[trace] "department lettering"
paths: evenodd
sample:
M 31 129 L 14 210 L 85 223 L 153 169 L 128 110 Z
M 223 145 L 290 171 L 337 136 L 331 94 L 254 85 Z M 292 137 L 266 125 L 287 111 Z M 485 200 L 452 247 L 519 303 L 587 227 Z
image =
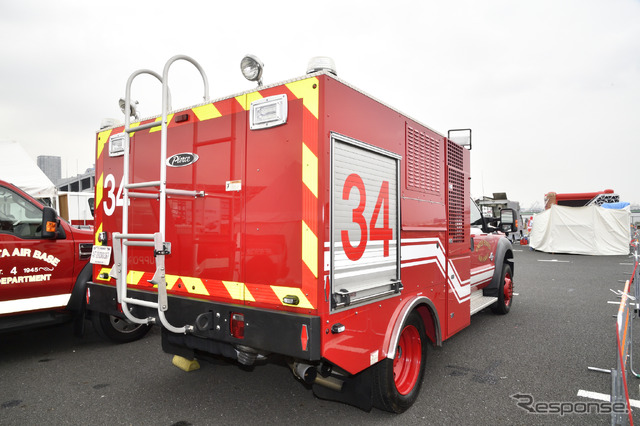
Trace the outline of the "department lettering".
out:
M 39 275 L 20 276 L 14 277 L 0 277 L 0 285 L 25 283 L 34 282 L 50 281 L 52 274 L 41 274 Z

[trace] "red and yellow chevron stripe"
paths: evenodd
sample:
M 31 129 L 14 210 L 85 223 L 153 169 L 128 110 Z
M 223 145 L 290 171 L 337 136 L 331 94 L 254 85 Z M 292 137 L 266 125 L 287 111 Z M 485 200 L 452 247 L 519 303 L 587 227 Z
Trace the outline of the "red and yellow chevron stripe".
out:
M 282 299 L 286 296 L 297 296 L 300 302 L 293 307 L 312 310 L 317 308 L 317 292 L 319 260 L 318 236 L 319 228 L 318 177 L 319 173 L 318 152 L 319 82 L 318 77 L 311 77 L 260 91 L 250 93 L 195 107 L 191 109 L 168 115 L 168 128 L 181 125 L 174 119 L 188 113 L 190 121 L 205 121 L 249 109 L 252 102 L 267 96 L 286 93 L 289 99 L 302 99 L 304 108 L 302 128 L 301 153 L 302 168 L 300 172 L 303 191 L 301 210 L 302 214 L 301 227 L 302 231 L 301 246 L 302 288 L 277 286 L 261 284 L 252 284 L 167 275 L 166 280 L 170 291 L 186 293 L 192 295 L 206 295 L 217 299 L 248 303 L 257 302 L 287 306 Z M 99 211 L 103 198 L 104 173 L 102 159 L 109 136 L 125 131 L 122 127 L 99 132 L 97 137 L 96 158 L 96 193 L 95 202 L 96 210 Z M 128 271 L 127 282 L 132 285 L 152 287 L 147 282 L 153 274 L 144 272 Z M 96 218 L 96 245 L 99 233 L 103 231 L 101 213 Z M 134 127 L 154 121 L 159 123 L 161 117 L 130 125 Z M 143 132 L 155 132 L 161 129 L 159 125 Z
M 295 307 L 303 309 L 314 309 L 307 297 L 302 293 L 300 288 L 296 288 L 280 286 L 266 286 L 262 284 L 248 284 L 237 282 L 171 275 L 167 274 L 165 278 L 167 283 L 167 290 L 177 295 L 190 296 L 208 296 L 214 298 L 218 301 L 227 301 L 232 303 L 261 301 L 265 303 L 286 305 L 282 302 L 284 297 L 293 295 L 299 297 L 300 303 Z M 141 290 L 150 290 L 158 286 L 149 283 L 155 274 L 148 272 L 130 270 L 127 275 L 127 285 L 136 287 Z M 111 278 L 100 278 L 109 276 L 110 268 L 101 268 L 97 280 L 110 283 Z

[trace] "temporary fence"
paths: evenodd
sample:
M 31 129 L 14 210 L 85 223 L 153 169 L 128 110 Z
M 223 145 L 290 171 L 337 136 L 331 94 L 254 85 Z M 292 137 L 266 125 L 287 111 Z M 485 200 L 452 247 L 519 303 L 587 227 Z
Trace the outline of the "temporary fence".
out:
M 640 378 L 640 374 L 636 373 L 633 366 L 633 319 L 640 317 L 640 270 L 638 266 L 640 258 L 638 236 L 637 230 L 631 241 L 631 256 L 635 258 L 633 272 L 629 280 L 625 280 L 625 285 L 622 291 L 613 291 L 620 299 L 618 311 L 616 318 L 616 368 L 608 369 L 589 367 L 590 370 L 604 372 L 611 374 L 611 392 L 610 396 L 611 410 L 611 425 L 633 425 L 632 411 L 627 384 L 627 367 L 636 378 Z
M 621 410 L 612 410 L 611 425 L 633 424 L 633 420 L 626 379 L 627 365 L 630 371 L 635 377 L 640 378 L 639 374 L 634 371 L 633 362 L 633 320 L 639 316 L 640 312 L 640 271 L 638 267 L 639 260 L 637 232 L 632 248 L 632 255 L 635 259 L 633 272 L 630 279 L 626 281 L 624 289 L 622 293 L 617 316 L 616 327 L 617 351 L 617 368 L 611 370 L 612 387 L 611 392 L 611 399 L 612 407 L 621 407 L 624 403 L 626 414 Z

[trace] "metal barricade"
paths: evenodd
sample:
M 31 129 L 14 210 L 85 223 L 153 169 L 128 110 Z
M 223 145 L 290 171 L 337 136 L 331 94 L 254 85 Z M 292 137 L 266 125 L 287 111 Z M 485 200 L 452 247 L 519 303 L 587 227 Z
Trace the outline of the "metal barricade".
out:
M 634 370 L 633 359 L 633 325 L 634 319 L 638 318 L 640 313 L 640 279 L 638 241 L 638 233 L 637 230 L 632 241 L 632 255 L 635 259 L 633 272 L 630 278 L 626 283 L 622 293 L 616 321 L 617 355 L 617 368 L 611 370 L 612 387 L 611 392 L 612 414 L 611 421 L 612 425 L 633 424 L 633 420 L 626 379 L 627 365 L 627 358 L 630 372 L 638 379 L 640 375 Z M 614 409 L 623 405 L 626 409 L 626 415 L 620 410 Z
M 627 367 L 636 378 L 640 378 L 640 374 L 636 373 L 633 366 L 633 321 L 640 316 L 640 270 L 639 266 L 640 254 L 637 230 L 631 241 L 631 255 L 634 259 L 634 268 L 630 279 L 626 281 L 623 291 L 613 291 L 620 299 L 618 311 L 616 318 L 616 368 L 607 369 L 588 367 L 592 370 L 611 374 L 611 392 L 610 396 L 611 410 L 611 425 L 633 425 L 633 419 L 627 384 Z
M 612 410 L 611 425 L 624 425 L 633 423 L 626 378 L 627 358 L 631 360 L 632 346 L 632 332 L 633 315 L 630 311 L 630 303 L 634 297 L 629 295 L 630 281 L 626 281 L 624 290 L 622 294 L 617 316 L 616 326 L 617 352 L 616 360 L 617 368 L 611 370 L 611 398 Z M 626 407 L 626 416 L 621 408 Z

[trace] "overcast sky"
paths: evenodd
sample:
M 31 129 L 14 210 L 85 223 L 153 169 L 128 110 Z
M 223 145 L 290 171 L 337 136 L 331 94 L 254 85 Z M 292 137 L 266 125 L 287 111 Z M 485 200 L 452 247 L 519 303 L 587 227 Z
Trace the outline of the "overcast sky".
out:
M 0 1 L 0 137 L 19 141 L 35 161 L 38 155 L 61 155 L 64 176 L 76 175 L 94 164 L 95 134 L 103 118 L 124 119 L 117 105 L 130 73 L 144 67 L 161 73 L 166 61 L 175 54 L 186 54 L 197 60 L 207 72 L 212 100 L 252 88 L 241 75 L 238 64 L 245 53 L 255 53 L 265 64 L 265 85 L 303 75 L 309 58 L 320 55 L 333 57 L 341 78 L 441 133 L 460 127 L 473 128 L 472 196 L 503 192 L 526 207 L 536 202 L 542 204 L 546 192 L 588 192 L 612 188 L 626 201 L 640 202 L 640 0 L 539 0 L 526 2 L 506 0 L 336 1 L 310 2 L 294 1 L 36 1 Z M 196 70 L 183 60 L 171 68 L 170 79 L 174 107 L 184 107 L 201 101 L 202 87 Z M 143 117 L 160 113 L 160 87 L 156 81 L 140 77 L 134 85 L 132 97 L 139 100 Z

